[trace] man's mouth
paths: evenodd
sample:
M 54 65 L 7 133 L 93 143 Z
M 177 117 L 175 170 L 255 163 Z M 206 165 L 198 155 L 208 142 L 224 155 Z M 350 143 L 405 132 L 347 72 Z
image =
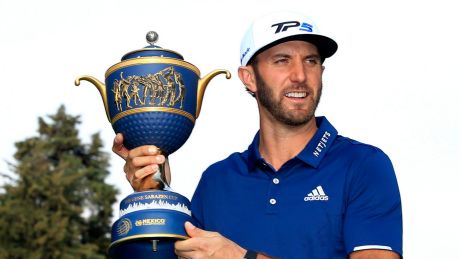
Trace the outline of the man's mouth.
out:
M 303 98 L 307 96 L 307 92 L 303 91 L 299 92 L 287 92 L 285 95 L 285 97 L 294 98 Z

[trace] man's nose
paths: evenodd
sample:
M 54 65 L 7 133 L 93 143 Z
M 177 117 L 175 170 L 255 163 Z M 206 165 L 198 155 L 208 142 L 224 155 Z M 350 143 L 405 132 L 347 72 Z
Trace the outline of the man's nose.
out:
M 290 77 L 291 81 L 296 82 L 303 82 L 305 81 L 307 76 L 306 73 L 306 69 L 303 62 L 299 60 L 296 60 L 296 61 L 292 63 L 291 69 L 291 73 Z

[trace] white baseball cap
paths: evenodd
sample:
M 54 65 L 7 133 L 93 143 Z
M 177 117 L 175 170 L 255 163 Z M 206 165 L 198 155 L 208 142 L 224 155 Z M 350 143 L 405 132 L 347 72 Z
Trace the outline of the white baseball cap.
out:
M 302 14 L 291 12 L 276 12 L 259 18 L 252 23 L 242 40 L 240 48 L 240 59 L 241 65 L 246 66 L 251 59 L 253 57 L 260 52 L 280 43 L 291 40 L 301 40 L 309 42 L 316 46 L 322 59 L 330 57 L 335 53 L 338 47 L 337 43 L 332 39 L 326 36 L 320 34 L 318 28 L 312 20 Z

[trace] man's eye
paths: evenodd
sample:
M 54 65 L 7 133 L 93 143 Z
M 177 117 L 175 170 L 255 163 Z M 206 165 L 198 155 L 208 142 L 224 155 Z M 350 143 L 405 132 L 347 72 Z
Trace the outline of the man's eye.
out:
M 284 59 L 279 59 L 275 60 L 275 63 L 278 64 L 287 63 L 288 61 L 288 59 L 282 58 Z
M 319 64 L 319 59 L 317 58 L 307 58 L 306 61 L 306 63 L 313 65 Z

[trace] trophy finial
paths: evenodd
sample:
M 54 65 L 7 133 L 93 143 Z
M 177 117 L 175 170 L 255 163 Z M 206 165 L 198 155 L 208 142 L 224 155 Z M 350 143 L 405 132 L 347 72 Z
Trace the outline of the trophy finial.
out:
M 152 46 L 154 46 L 154 42 L 155 43 L 157 42 L 159 37 L 158 33 L 157 33 L 154 31 L 149 31 L 146 35 L 146 39 L 148 43 Z

